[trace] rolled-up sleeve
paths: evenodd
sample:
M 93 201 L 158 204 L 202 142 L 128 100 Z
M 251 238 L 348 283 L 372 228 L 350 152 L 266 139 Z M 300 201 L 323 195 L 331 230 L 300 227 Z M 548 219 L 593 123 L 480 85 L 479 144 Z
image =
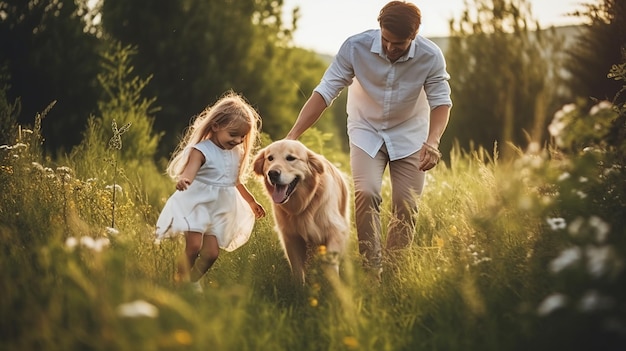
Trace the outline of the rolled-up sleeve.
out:
M 342 45 L 339 51 L 328 68 L 325 72 L 320 82 L 314 91 L 319 93 L 323 97 L 328 107 L 337 98 L 343 89 L 351 84 L 354 77 L 354 69 L 351 62 L 352 62 L 353 49 L 350 40 L 346 40 Z
M 451 90 L 449 83 L 450 76 L 446 69 L 446 63 L 443 55 L 440 50 L 434 57 L 436 58 L 424 84 L 424 90 L 425 90 L 429 105 L 431 109 L 444 105 L 452 107 Z

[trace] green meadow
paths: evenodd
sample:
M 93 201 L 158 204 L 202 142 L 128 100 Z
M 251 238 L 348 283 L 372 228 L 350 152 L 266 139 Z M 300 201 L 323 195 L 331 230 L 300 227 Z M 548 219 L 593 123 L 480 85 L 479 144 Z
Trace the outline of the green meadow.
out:
M 322 273 L 326 253 L 321 250 L 310 265 L 305 287 L 294 285 L 273 226 L 271 207 L 258 179 L 250 178 L 247 185 L 268 211 L 268 216 L 258 221 L 249 243 L 234 252 L 222 252 L 216 264 L 202 280 L 203 294 L 195 293 L 176 277 L 176 261 L 185 244 L 175 240 L 154 241 L 153 227 L 162 205 L 175 186 L 163 173 L 164 164 L 125 157 L 123 151 L 139 152 L 125 142 L 124 128 L 92 121 L 81 145 L 65 157 L 47 156 L 40 130 L 44 113 L 36 116 L 33 126 L 14 125 L 13 143 L 0 146 L 0 268 L 0 350 L 510 350 L 622 350 L 626 342 L 626 229 L 626 175 L 623 166 L 601 148 L 591 147 L 563 154 L 555 145 L 529 147 L 507 161 L 498 159 L 498 144 L 492 149 L 461 150 L 457 147 L 429 174 L 420 205 L 414 244 L 395 261 L 386 263 L 381 285 L 374 283 L 361 268 L 354 230 L 348 253 L 342 263 L 340 281 L 328 280 Z M 310 147 L 327 156 L 349 175 L 347 156 L 325 146 L 329 136 L 313 130 L 301 139 Z M 93 137 L 98 133 L 111 136 L 109 140 Z M 389 211 L 383 211 L 385 221 L 389 221 Z M 385 183 L 385 200 L 390 194 Z M 260 145 L 271 141 L 265 136 Z

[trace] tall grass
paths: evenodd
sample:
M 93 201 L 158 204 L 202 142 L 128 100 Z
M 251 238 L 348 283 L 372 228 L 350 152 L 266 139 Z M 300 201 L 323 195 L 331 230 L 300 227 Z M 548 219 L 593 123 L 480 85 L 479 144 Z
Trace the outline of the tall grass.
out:
M 311 265 L 306 286 L 295 286 L 269 216 L 257 222 L 251 241 L 235 252 L 223 254 L 202 281 L 206 291 L 200 296 L 176 280 L 175 262 L 184 245 L 177 240 L 154 241 L 153 226 L 160 207 L 173 187 L 154 164 L 118 161 L 120 191 L 111 197 L 113 173 L 104 144 L 83 145 L 83 151 L 57 162 L 44 155 L 39 127 L 43 113 L 31 130 L 21 126 L 13 144 L 0 146 L 0 244 L 2 248 L 0 259 L 0 350 L 500 350 L 619 350 L 626 341 L 625 232 L 623 219 L 626 193 L 624 169 L 604 153 L 588 152 L 568 158 L 557 158 L 547 150 L 521 151 L 513 162 L 498 160 L 497 150 L 453 151 L 447 164 L 441 164 L 428 174 L 426 190 L 421 199 L 414 245 L 393 262 L 386 262 L 382 284 L 374 284 L 361 269 L 353 232 L 349 253 L 343 262 L 340 281 L 329 280 L 322 274 L 325 254 L 322 250 Z M 259 183 L 251 180 L 248 185 L 267 210 L 271 208 Z M 113 229 L 111 207 L 116 209 Z

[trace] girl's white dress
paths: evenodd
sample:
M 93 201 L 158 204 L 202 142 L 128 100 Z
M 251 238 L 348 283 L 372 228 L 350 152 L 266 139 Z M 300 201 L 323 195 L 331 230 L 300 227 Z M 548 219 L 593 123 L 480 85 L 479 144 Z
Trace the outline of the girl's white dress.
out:
M 237 179 L 242 151 L 239 146 L 229 150 L 225 150 L 218 147 L 209 139 L 192 146 L 204 154 L 205 162 L 200 168 L 195 178 L 186 191 L 176 191 L 167 201 L 161 212 L 156 224 L 156 235 L 158 239 L 180 235 L 187 231 L 193 231 L 216 236 L 219 246 L 226 251 L 232 251 L 246 243 L 250 237 L 255 221 L 255 217 L 250 207 L 235 187 Z

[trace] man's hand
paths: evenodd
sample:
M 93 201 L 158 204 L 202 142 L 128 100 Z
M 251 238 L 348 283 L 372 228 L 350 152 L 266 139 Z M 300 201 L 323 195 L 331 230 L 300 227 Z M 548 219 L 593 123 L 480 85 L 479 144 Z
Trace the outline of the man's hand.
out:
M 437 165 L 442 155 L 437 148 L 425 142 L 419 152 L 419 161 L 420 159 L 419 169 L 422 171 L 427 171 L 431 169 Z

